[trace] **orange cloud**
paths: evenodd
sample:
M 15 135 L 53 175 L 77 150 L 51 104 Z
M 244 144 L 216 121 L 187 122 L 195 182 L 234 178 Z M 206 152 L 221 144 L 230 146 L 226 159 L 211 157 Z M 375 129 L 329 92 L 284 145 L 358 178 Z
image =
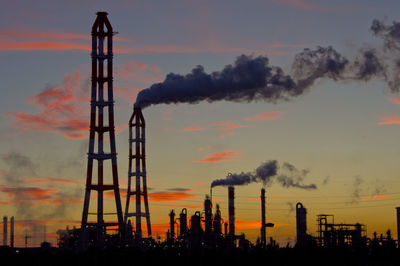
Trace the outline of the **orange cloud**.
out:
M 238 156 L 239 153 L 236 151 L 226 151 L 224 152 L 218 152 L 210 154 L 207 155 L 206 158 L 200 160 L 196 160 L 192 162 L 205 163 L 215 163 L 227 161 L 230 161 L 234 159 Z
M 199 131 L 205 130 L 206 129 L 201 127 L 195 126 L 189 126 L 191 127 L 187 127 L 183 129 L 184 132 L 188 132 Z
M 24 42 L 18 41 L 4 41 L 0 40 L 0 51 L 11 51 L 20 50 L 18 51 L 25 50 L 25 51 L 32 50 L 81 50 L 90 51 L 91 47 L 88 45 L 75 44 L 71 43 L 49 42 L 44 42 L 28 41 Z
M 201 183 L 197 183 L 196 186 L 203 186 L 208 185 L 208 183 L 202 182 Z
M 376 195 L 368 197 L 364 197 L 359 200 L 364 201 L 376 200 L 388 198 L 395 198 L 400 197 L 400 195 L 398 194 L 394 194 L 392 195 Z
M 195 197 L 195 195 L 184 192 L 180 192 L 179 191 L 175 192 L 161 192 L 149 193 L 148 195 L 151 201 L 158 202 L 164 202 L 177 201 L 184 200 L 190 198 Z
M 220 122 L 216 122 L 212 123 L 212 126 L 220 126 L 224 129 L 227 130 L 231 130 L 245 127 L 247 127 L 238 123 L 232 123 L 228 121 L 218 121 Z
M 15 197 L 18 196 L 17 200 L 22 201 L 27 200 L 41 200 L 48 199 L 52 196 L 56 195 L 59 191 L 58 189 L 43 189 L 35 187 L 21 187 L 15 188 L 3 186 L 0 190 L 2 192 L 6 194 L 11 197 Z
M 400 116 L 399 116 L 393 115 L 395 116 L 391 116 L 383 117 L 383 121 L 379 122 L 377 123 L 381 125 L 400 124 Z
M 24 179 L 20 180 L 21 183 L 32 184 L 44 184 L 42 183 L 50 184 L 55 183 L 63 185 L 71 185 L 76 183 L 77 182 L 68 179 L 54 178 L 48 177 L 50 178 L 44 178 L 28 179 Z
M 238 219 L 236 220 L 235 221 L 235 226 L 236 228 L 244 230 L 249 229 L 260 229 L 261 225 L 261 222 L 258 220 L 253 221 L 251 220 L 242 220 Z M 274 228 L 283 227 L 283 226 L 287 226 L 290 224 L 281 223 L 283 224 L 274 224 Z
M 275 3 L 298 9 L 310 11 L 315 10 L 322 10 L 326 9 L 326 8 L 307 2 L 309 1 L 303 0 L 274 0 Z
M 220 136 L 220 138 L 224 138 L 228 136 L 232 136 L 234 134 L 234 130 L 237 129 L 246 127 L 250 127 L 248 126 L 242 125 L 238 123 L 232 123 L 228 121 L 219 121 L 211 124 L 211 126 L 218 127 L 222 132 Z
M 400 104 L 400 97 L 396 98 L 390 98 L 389 101 L 395 104 Z
M 90 40 L 91 36 L 89 35 L 69 33 L 48 32 L 29 30 L 24 29 L 24 30 L 1 31 L 0 32 L 0 37 L 22 38 L 43 39 L 47 39 L 64 40 L 71 39 Z
M 244 120 L 249 121 L 256 121 L 258 122 L 263 121 L 274 120 L 279 118 L 285 113 L 282 111 L 274 111 L 276 112 L 271 112 L 261 113 L 254 115 L 253 116 L 244 118 Z

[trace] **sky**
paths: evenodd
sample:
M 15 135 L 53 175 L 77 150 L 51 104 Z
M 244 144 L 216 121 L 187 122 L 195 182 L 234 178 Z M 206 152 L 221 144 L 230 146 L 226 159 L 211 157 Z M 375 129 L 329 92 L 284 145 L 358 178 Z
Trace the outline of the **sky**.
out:
M 16 246 L 24 246 L 23 235 L 31 235 L 30 245 L 37 245 L 45 239 L 55 244 L 57 230 L 80 225 L 85 185 L 88 142 L 90 75 L 90 33 L 97 11 L 106 11 L 116 33 L 114 44 L 114 79 L 116 134 L 120 188 L 126 192 L 128 165 L 128 123 L 138 92 L 164 80 L 169 73 L 184 75 L 200 64 L 207 73 L 221 70 L 243 54 L 251 58 L 268 57 L 270 65 L 278 66 L 287 74 L 293 74 L 292 61 L 306 48 L 331 47 L 347 58 L 353 58 L 363 49 L 375 49 L 385 55 L 383 60 L 397 59 L 382 39 L 370 30 L 373 20 L 377 19 L 388 25 L 400 20 L 398 16 L 399 2 L 387 0 L 315 1 L 311 0 L 215 1 L 73 1 L 12 1 L 4 0 L 0 15 L 0 86 L 2 94 L 0 108 L 0 215 L 16 216 Z M 296 170 L 286 174 L 302 186 L 286 186 L 278 176 L 266 185 L 267 205 L 267 221 L 276 225 L 267 229 L 267 234 L 283 245 L 295 239 L 295 204 L 300 201 L 307 209 L 308 232 L 316 236 L 316 214 L 334 214 L 336 222 L 366 224 L 369 238 L 375 232 L 384 233 L 389 229 L 396 234 L 395 208 L 400 196 L 400 149 L 398 142 L 400 119 L 400 95 L 380 76 L 361 80 L 321 75 L 298 96 L 282 100 L 226 101 L 151 105 L 143 109 L 147 127 L 147 169 L 150 212 L 154 235 L 164 238 L 170 209 L 178 213 L 185 207 L 190 215 L 201 208 L 212 181 L 226 178 L 228 173 L 252 172 L 263 163 L 273 160 L 278 162 L 280 177 L 284 176 L 285 165 L 291 165 Z M 236 187 L 236 206 L 237 232 L 243 232 L 253 242 L 259 236 L 260 220 L 260 189 L 264 186 L 262 181 Z M 227 219 L 227 189 L 221 185 L 213 188 L 213 201 L 221 205 L 223 217 Z M 112 197 L 107 197 L 104 212 L 112 212 L 114 207 Z M 121 201 L 124 210 L 126 197 L 122 192 Z M 105 173 L 111 175 L 111 170 L 105 167 Z M 304 188 L 313 183 L 315 188 Z M 96 206 L 93 198 L 90 206 Z

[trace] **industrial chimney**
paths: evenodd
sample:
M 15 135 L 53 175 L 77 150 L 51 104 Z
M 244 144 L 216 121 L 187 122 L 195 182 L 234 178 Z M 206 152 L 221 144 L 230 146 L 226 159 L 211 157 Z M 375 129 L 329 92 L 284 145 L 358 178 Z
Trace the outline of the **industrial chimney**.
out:
M 14 216 L 12 216 L 10 220 L 10 244 L 11 248 L 14 248 Z
M 180 238 L 182 239 L 186 236 L 187 232 L 187 209 L 185 208 L 183 208 L 180 214 L 179 220 L 180 226 Z
M 301 246 L 305 244 L 305 241 L 307 236 L 306 231 L 307 231 L 306 216 L 307 213 L 306 208 L 303 207 L 302 203 L 298 202 L 296 205 L 296 219 L 297 239 L 297 245 L 299 245 Z
M 174 232 L 175 224 L 175 214 L 174 210 L 171 210 L 170 214 L 169 212 L 170 220 L 170 237 L 171 241 L 173 241 L 175 237 L 175 230 Z
M 397 217 L 397 233 L 398 247 L 400 247 L 400 207 L 396 207 Z
M 229 221 L 229 235 L 234 236 L 235 234 L 235 214 L 234 209 L 235 211 L 234 204 L 234 188 L 233 186 L 229 186 L 228 189 L 228 203 Z
M 261 190 L 261 220 L 262 218 L 261 225 L 261 243 L 262 247 L 265 247 L 266 245 L 266 224 L 265 207 L 265 190 L 263 187 Z
M 205 233 L 207 236 L 211 235 L 212 231 L 212 204 L 211 200 L 207 195 L 206 198 L 204 202 L 205 221 Z
M 8 218 L 9 217 L 5 216 L 3 218 L 3 246 L 7 246 L 7 232 Z
M 218 204 L 216 204 L 216 210 L 213 222 L 213 227 L 215 235 L 219 237 L 220 236 L 222 232 L 221 223 L 221 212 Z

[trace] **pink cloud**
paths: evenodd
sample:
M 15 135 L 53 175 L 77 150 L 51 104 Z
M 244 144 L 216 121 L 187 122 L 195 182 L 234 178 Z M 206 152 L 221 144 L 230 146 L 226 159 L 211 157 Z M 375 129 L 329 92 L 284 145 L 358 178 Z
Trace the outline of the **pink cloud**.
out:
M 205 159 L 197 160 L 196 160 L 192 162 L 203 163 L 215 163 L 229 161 L 236 159 L 239 153 L 236 151 L 225 151 L 223 152 L 219 152 L 208 154 Z
M 126 80 L 130 80 L 143 83 L 152 83 L 161 82 L 163 78 L 162 71 L 160 67 L 155 65 L 149 65 L 136 61 L 132 60 L 121 65 L 115 68 L 115 77 L 121 79 Z
M 188 132 L 199 131 L 205 130 L 206 129 L 201 127 L 195 126 L 189 126 L 191 127 L 187 127 L 183 129 L 184 132 Z
M 198 148 L 197 151 L 200 152 L 210 148 L 210 147 L 208 144 L 207 146 L 201 147 Z
M 23 50 L 27 51 L 34 50 L 81 50 L 90 51 L 91 47 L 88 45 L 75 44 L 71 43 L 49 42 L 24 41 L 4 41 L 0 40 L 0 51 L 8 51 Z
M 82 132 L 87 132 L 89 127 L 88 110 L 89 96 L 79 87 L 82 82 L 82 75 L 78 71 L 71 75 L 66 75 L 64 82 L 60 85 L 55 86 L 44 90 L 40 93 L 28 99 L 28 102 L 39 108 L 39 112 L 35 114 L 29 114 L 25 112 L 10 112 L 5 115 L 13 119 L 12 124 L 15 127 L 22 130 L 53 132 L 60 134 L 65 137 L 74 139 L 79 138 L 84 138 L 87 134 Z
M 311 3 L 309 1 L 305 0 L 274 0 L 274 2 L 280 5 L 282 5 L 293 8 L 298 9 L 310 11 L 317 10 L 325 10 L 328 8 L 322 6 Z
M 254 115 L 253 116 L 244 118 L 244 120 L 249 121 L 258 121 L 256 122 L 265 121 L 274 120 L 279 118 L 285 113 L 282 111 L 276 111 L 274 112 L 269 112 L 261 113 Z
M 387 125 L 396 124 L 400 124 L 400 116 L 399 116 L 393 115 L 395 116 L 389 116 L 383 117 L 383 121 L 377 123 L 380 125 Z
M 234 135 L 234 130 L 237 129 L 246 127 L 250 127 L 249 126 L 240 124 L 238 123 L 232 123 L 228 121 L 219 121 L 211 124 L 212 126 L 217 127 L 223 132 L 220 134 L 220 138 L 225 138 L 225 137 Z
M 389 101 L 392 103 L 396 104 L 400 104 L 400 97 L 396 98 L 389 98 Z
M 220 122 L 216 122 L 212 123 L 212 126 L 219 126 L 223 128 L 223 129 L 230 130 L 246 127 L 238 123 L 233 123 L 226 121 L 218 121 Z

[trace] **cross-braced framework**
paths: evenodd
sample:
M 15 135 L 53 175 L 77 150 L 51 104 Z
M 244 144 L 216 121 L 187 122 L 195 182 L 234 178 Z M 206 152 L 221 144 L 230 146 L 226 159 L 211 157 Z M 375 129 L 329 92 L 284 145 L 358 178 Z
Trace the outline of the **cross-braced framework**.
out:
M 97 247 L 103 248 L 107 227 L 113 226 L 118 228 L 119 238 L 123 237 L 124 231 L 124 227 L 120 196 L 118 180 L 116 146 L 115 142 L 113 84 L 113 30 L 105 12 L 98 12 L 97 17 L 92 28 L 92 69 L 91 94 L 90 136 L 88 155 L 87 174 L 85 195 L 81 227 L 81 237 L 80 237 L 82 248 L 87 247 L 88 241 L 88 232 L 96 231 L 95 242 Z M 114 196 L 116 208 L 116 213 L 104 213 L 104 204 L 103 200 L 105 191 L 111 191 Z M 92 190 L 97 191 L 97 213 L 89 213 L 89 206 Z M 112 177 L 111 184 L 104 184 L 104 164 L 111 161 L 111 171 Z M 117 222 L 104 222 L 104 215 L 117 215 Z M 93 162 L 97 160 L 97 183 L 93 183 Z M 106 140 L 104 138 L 108 132 L 109 138 L 110 152 L 105 152 L 103 145 Z M 92 222 L 88 222 L 88 215 L 91 214 L 97 215 L 97 220 Z M 108 126 L 105 122 L 104 111 L 108 111 Z M 97 153 L 95 150 L 95 144 L 97 144 Z
M 146 218 L 148 236 L 150 239 L 152 235 L 151 230 L 150 215 L 148 202 L 146 176 L 145 144 L 145 121 L 140 107 L 134 107 L 134 110 L 129 122 L 129 159 L 128 182 L 127 196 L 124 221 L 127 225 L 129 217 L 136 217 L 135 239 L 140 240 L 142 236 L 141 218 L 144 217 Z M 136 204 L 136 212 L 130 213 L 129 208 L 131 196 L 135 196 Z M 135 177 L 136 183 L 136 190 L 131 190 L 132 181 L 132 177 Z M 142 212 L 142 196 L 145 210 L 146 211 Z M 143 187 L 141 189 L 141 182 Z M 135 167 L 133 172 L 133 166 Z

